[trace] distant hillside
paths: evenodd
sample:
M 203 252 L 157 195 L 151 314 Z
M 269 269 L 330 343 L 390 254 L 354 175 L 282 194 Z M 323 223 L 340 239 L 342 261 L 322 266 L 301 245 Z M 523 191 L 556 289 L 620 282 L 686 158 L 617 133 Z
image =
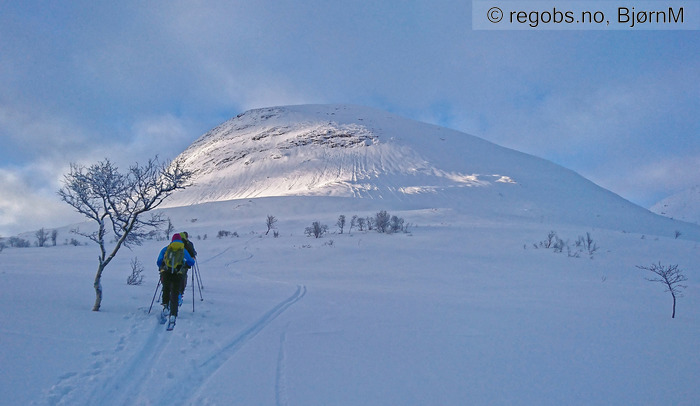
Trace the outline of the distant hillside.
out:
M 700 185 L 685 190 L 668 197 L 655 204 L 651 209 L 652 212 L 671 218 L 696 224 L 700 224 Z

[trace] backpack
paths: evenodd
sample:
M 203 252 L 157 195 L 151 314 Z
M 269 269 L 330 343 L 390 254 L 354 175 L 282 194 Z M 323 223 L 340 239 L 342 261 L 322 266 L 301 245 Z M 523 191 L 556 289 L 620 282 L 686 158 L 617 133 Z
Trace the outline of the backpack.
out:
M 169 244 L 164 255 L 163 260 L 163 264 L 166 270 L 172 273 L 179 272 L 184 263 L 184 244 L 179 241 L 175 241 Z

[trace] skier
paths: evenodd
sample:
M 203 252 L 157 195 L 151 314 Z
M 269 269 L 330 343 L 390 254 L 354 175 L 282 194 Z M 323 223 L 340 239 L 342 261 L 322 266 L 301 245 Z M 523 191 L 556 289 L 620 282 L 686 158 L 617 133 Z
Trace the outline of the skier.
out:
M 174 234 L 170 244 L 162 249 L 158 257 L 157 262 L 163 287 L 162 296 L 163 314 L 170 314 L 168 328 L 170 329 L 174 326 L 176 318 L 178 314 L 178 297 L 182 283 L 182 275 L 184 266 L 194 266 L 194 260 L 186 250 L 180 234 Z
M 185 249 L 196 262 L 197 253 L 194 246 L 194 244 L 190 240 L 187 232 L 181 232 L 180 236 L 184 245 Z M 179 299 L 179 304 L 182 305 L 182 296 L 184 295 L 187 282 L 187 274 L 190 267 L 186 263 L 183 267 L 182 276 L 182 282 L 180 294 Z

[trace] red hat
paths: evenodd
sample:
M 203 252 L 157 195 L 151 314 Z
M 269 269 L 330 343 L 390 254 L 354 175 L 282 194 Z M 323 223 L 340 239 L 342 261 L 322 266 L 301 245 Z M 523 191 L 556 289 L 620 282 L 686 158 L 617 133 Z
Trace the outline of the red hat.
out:
M 181 240 L 181 237 L 179 233 L 177 233 L 173 235 L 171 242 L 178 240 Z

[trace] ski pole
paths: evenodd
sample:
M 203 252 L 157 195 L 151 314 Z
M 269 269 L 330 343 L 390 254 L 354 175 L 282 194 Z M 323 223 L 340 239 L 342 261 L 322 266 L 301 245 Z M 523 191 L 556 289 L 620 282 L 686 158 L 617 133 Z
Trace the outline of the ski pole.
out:
M 191 281 L 192 286 L 192 290 L 193 306 L 193 312 L 195 312 L 195 303 L 194 296 L 195 298 L 194 291 L 194 283 L 196 270 L 193 267 L 192 272 L 193 270 L 192 277 L 192 283 Z
M 161 283 L 160 279 L 159 277 L 158 283 L 155 290 L 151 304 L 149 308 L 148 314 L 150 314 L 158 289 Z
M 196 268 L 197 281 L 200 297 L 200 301 L 203 301 L 202 291 L 201 276 L 197 264 L 195 263 Z M 193 300 L 194 298 L 194 291 L 193 293 Z
M 201 278 L 201 272 L 199 272 L 198 262 L 197 264 L 195 261 L 195 265 L 197 270 L 197 275 L 199 286 L 200 286 L 200 290 L 204 288 L 203 285 Z

